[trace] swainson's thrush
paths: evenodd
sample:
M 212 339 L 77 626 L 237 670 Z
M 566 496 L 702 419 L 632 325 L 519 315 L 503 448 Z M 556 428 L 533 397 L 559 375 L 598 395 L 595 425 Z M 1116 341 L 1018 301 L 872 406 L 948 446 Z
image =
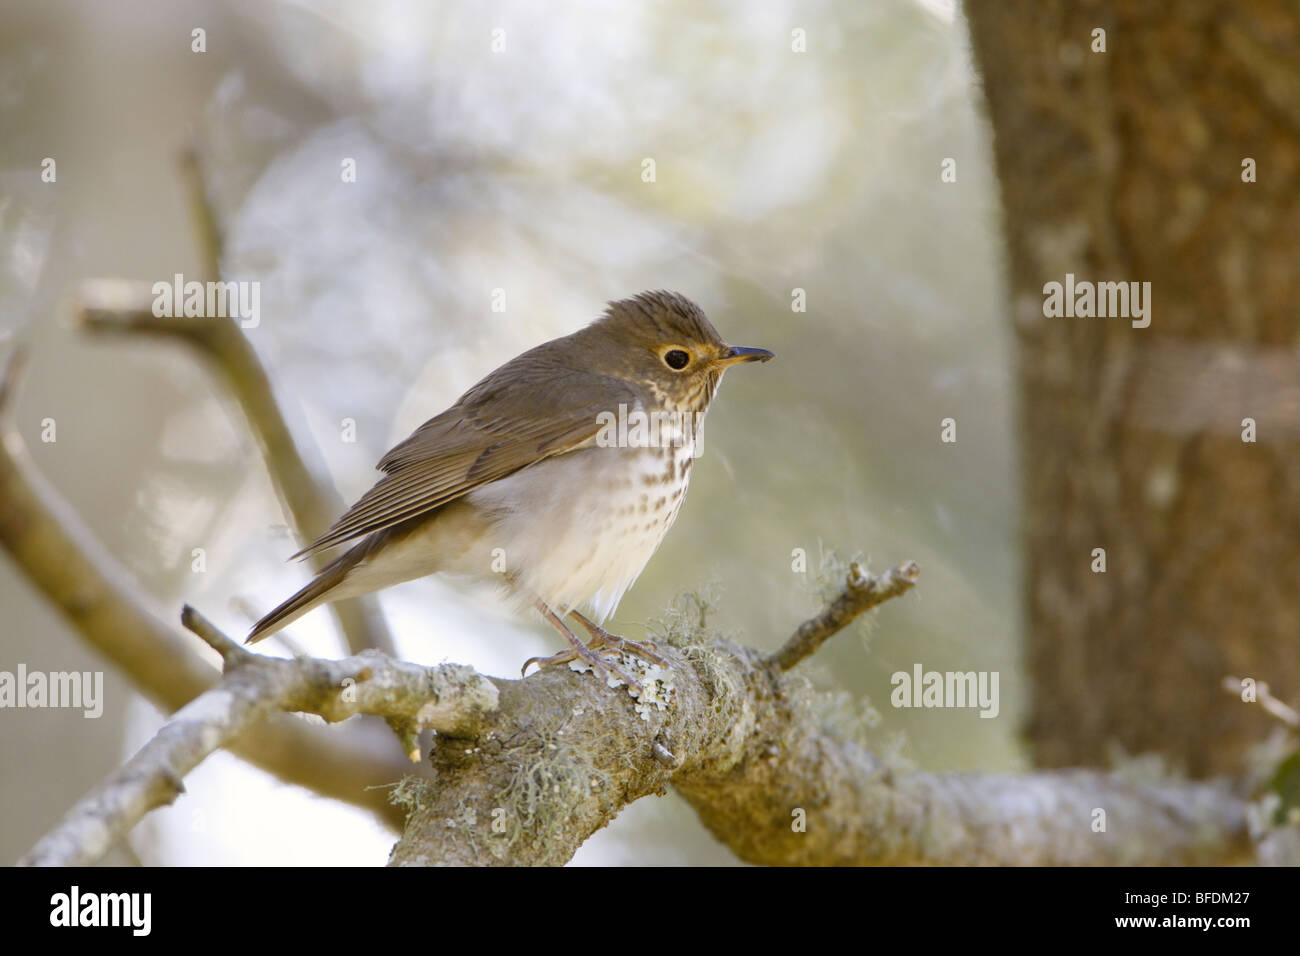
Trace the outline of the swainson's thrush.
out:
M 626 674 L 592 649 L 626 649 L 656 660 L 651 647 L 610 635 L 601 628 L 658 547 L 682 506 L 700 436 L 700 424 L 727 366 L 773 358 L 767 350 L 727 346 L 698 306 L 679 294 L 657 291 L 610 303 L 604 315 L 580 331 L 534 347 L 489 374 L 446 411 L 425 423 L 377 463 L 384 475 L 331 529 L 294 557 L 303 557 L 360 537 L 360 541 L 325 567 L 313 581 L 256 623 L 247 641 L 262 640 L 320 604 L 363 594 L 439 571 L 503 580 L 513 596 L 536 607 L 570 644 L 571 650 L 541 662 L 546 665 L 580 657 L 602 673 L 614 670 L 632 685 Z M 591 646 L 583 644 L 561 619 L 570 614 L 591 634 Z M 594 621 L 577 611 L 585 605 Z

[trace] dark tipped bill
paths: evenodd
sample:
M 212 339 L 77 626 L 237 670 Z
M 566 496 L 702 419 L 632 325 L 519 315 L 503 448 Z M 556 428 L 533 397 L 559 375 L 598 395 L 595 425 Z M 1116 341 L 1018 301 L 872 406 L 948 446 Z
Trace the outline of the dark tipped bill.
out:
M 775 357 L 773 352 L 759 348 L 737 347 L 729 347 L 728 352 L 725 356 L 714 361 L 713 366 L 726 367 L 731 365 L 752 362 L 765 362 Z

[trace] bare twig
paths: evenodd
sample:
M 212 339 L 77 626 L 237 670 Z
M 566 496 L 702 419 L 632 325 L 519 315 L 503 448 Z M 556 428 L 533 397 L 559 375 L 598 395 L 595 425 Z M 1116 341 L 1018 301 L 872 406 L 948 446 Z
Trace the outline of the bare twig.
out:
M 270 477 L 305 544 L 325 531 L 344 507 L 331 487 L 318 477 L 325 472 L 313 445 L 298 446 L 275 398 L 271 382 L 237 320 L 230 316 L 192 317 L 153 315 L 151 294 L 143 284 L 104 279 L 85 285 L 78 319 L 90 332 L 150 334 L 176 338 L 190 345 L 222 372 L 227 385 L 243 412 L 262 450 Z M 206 280 L 222 280 L 223 230 L 208 191 L 207 180 L 198 148 L 192 144 L 180 156 L 180 171 L 187 190 Z M 330 607 L 353 653 L 369 646 L 393 654 L 393 640 L 375 602 L 366 597 L 333 603 Z M 326 559 L 319 555 L 310 561 L 318 569 Z
M 1283 723 L 1292 728 L 1300 728 L 1300 712 L 1273 695 L 1268 684 L 1263 682 L 1256 682 L 1254 687 L 1256 700 L 1264 710 Z M 1242 679 L 1231 675 L 1223 677 L 1222 686 L 1227 693 L 1237 696 L 1242 694 Z
M 920 570 L 916 563 L 909 561 L 894 567 L 879 576 L 867 574 L 856 561 L 851 564 L 845 587 L 841 594 L 815 617 L 803 623 L 779 650 L 770 655 L 768 662 L 781 670 L 788 670 L 814 653 L 823 643 L 866 611 L 911 589 L 919 576 Z
M 311 443 L 298 446 L 275 398 L 270 379 L 235 318 L 227 317 L 154 316 L 152 308 L 153 297 L 149 285 L 121 280 L 97 280 L 84 284 L 78 313 L 81 326 L 94 334 L 145 334 L 177 339 L 193 347 L 221 371 L 225 382 L 245 416 L 263 453 L 270 476 L 306 543 L 327 529 L 335 516 L 343 512 L 343 505 L 331 488 L 315 476 L 325 471 Z M 393 642 L 377 608 L 369 599 L 358 598 L 331 604 L 352 651 L 372 647 L 392 653 Z M 311 562 L 319 568 L 326 559 L 318 554 Z
M 188 606 L 183 617 L 187 625 L 224 656 L 227 671 L 219 683 L 179 710 L 138 753 L 72 808 L 59 824 L 20 861 L 20 865 L 83 865 L 92 863 L 132 829 L 148 810 L 173 802 L 184 790 L 182 778 L 208 756 L 280 710 L 314 713 L 334 722 L 362 713 L 413 719 L 420 728 L 457 733 L 471 732 L 483 715 L 497 706 L 496 686 L 467 667 L 452 665 L 428 668 L 397 662 L 374 650 L 340 661 L 278 659 L 250 653 L 224 635 Z
M 182 152 L 180 159 L 180 172 L 185 183 L 205 272 L 208 279 L 219 279 L 222 275 L 222 258 L 224 247 L 224 234 L 208 190 L 208 182 L 197 145 L 192 144 Z
M 13 416 L 20 360 L 16 352 L 0 382 L 0 544 L 12 555 L 14 562 L 95 648 L 121 668 L 147 698 L 168 712 L 182 707 L 216 682 L 220 674 L 139 590 L 126 571 L 34 467 Z M 236 742 L 232 749 L 239 756 L 284 780 L 371 810 L 396 826 L 401 818 L 376 788 L 397 778 L 410 768 L 387 749 L 388 731 L 372 723 L 329 731 L 287 717 L 270 721 L 258 734 Z

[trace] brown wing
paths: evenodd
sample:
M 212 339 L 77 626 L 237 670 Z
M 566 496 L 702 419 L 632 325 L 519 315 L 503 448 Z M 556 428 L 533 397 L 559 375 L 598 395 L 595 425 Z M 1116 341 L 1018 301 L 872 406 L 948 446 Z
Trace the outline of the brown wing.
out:
M 498 480 L 548 457 L 564 453 L 597 436 L 600 412 L 617 413 L 620 402 L 632 408 L 638 400 L 634 390 L 621 380 L 596 373 L 557 366 L 550 358 L 549 343 L 514 359 L 485 378 L 446 411 L 420 426 L 413 434 L 382 457 L 377 467 L 386 473 L 331 529 L 293 557 L 307 556 L 357 537 L 379 531 L 437 508 L 486 483 Z

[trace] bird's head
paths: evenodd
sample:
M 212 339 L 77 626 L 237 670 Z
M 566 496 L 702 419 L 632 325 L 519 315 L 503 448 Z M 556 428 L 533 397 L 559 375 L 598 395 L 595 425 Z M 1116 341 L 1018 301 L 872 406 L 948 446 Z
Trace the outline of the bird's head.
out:
M 731 346 L 725 343 L 697 304 L 677 293 L 654 291 L 610 303 L 604 315 L 585 330 L 598 345 L 601 365 L 620 377 L 649 389 L 660 404 L 673 408 L 703 411 L 712 399 L 724 371 L 732 365 L 767 361 L 775 356 L 765 349 Z

